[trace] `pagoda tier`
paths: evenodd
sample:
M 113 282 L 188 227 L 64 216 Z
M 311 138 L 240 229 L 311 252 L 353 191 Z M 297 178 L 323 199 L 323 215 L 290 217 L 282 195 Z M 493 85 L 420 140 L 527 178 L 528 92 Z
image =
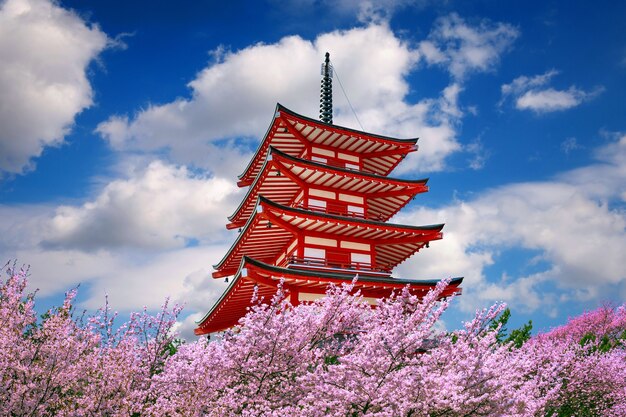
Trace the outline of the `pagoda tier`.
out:
M 224 258 L 216 266 L 212 277 L 217 278 L 234 275 L 238 268 L 245 254 L 261 261 L 283 266 L 322 270 L 330 268 L 340 269 L 365 270 L 389 277 L 393 268 L 433 240 L 441 239 L 443 224 L 424 226 L 410 226 L 393 224 L 365 219 L 334 215 L 281 205 L 260 196 L 253 214 Z
M 274 148 L 270 147 L 265 161 L 243 200 L 233 215 L 229 217 L 230 222 L 226 227 L 230 229 L 242 227 L 252 214 L 259 194 L 279 204 L 304 208 L 327 213 L 387 221 L 412 199 L 416 194 L 428 191 L 427 183 L 428 179 L 412 180 L 395 179 L 348 169 L 332 167 L 322 163 L 304 160 L 290 156 Z
M 221 331 L 233 326 L 247 313 L 256 286 L 258 296 L 268 300 L 276 293 L 279 282 L 283 282 L 283 288 L 293 306 L 303 301 L 311 301 L 323 295 L 329 284 L 351 283 L 356 275 L 354 271 L 341 272 L 336 270 L 328 271 L 311 271 L 287 268 L 267 264 L 244 255 L 241 260 L 234 277 L 226 291 L 209 312 L 198 323 L 195 334 L 200 335 Z M 365 272 L 359 272 L 353 291 L 360 291 L 361 295 L 373 303 L 378 299 L 389 296 L 392 291 L 398 291 L 407 286 L 412 294 L 422 296 L 435 287 L 439 280 L 411 280 L 370 276 Z M 463 278 L 453 278 L 440 297 L 442 298 L 461 293 L 460 285 Z
M 389 174 L 408 153 L 417 150 L 416 139 L 399 139 L 367 133 L 335 125 L 329 124 L 300 115 L 278 104 L 275 112 L 275 116 L 257 151 L 244 172 L 239 177 L 238 185 L 242 187 L 251 185 L 259 173 L 271 146 L 289 155 L 310 160 L 316 158 L 330 165 L 357 169 L 366 172 L 385 176 Z

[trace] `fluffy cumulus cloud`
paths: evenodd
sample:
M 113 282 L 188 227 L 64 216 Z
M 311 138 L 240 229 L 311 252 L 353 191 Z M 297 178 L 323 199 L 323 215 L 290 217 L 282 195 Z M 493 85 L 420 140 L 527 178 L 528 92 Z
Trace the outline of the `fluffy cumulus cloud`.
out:
M 70 129 L 76 115 L 92 104 L 93 94 L 86 72 L 87 65 L 107 46 L 107 36 L 96 26 L 91 26 L 74 13 L 57 6 L 56 2 L 45 0 L 8 0 L 0 3 L 0 119 L 0 172 L 19 173 L 32 167 L 32 158 L 40 155 L 45 147 L 60 144 Z
M 211 278 L 212 269 L 211 265 L 225 253 L 227 245 L 207 245 L 159 252 L 148 258 L 142 259 L 137 256 L 116 256 L 118 269 L 111 268 L 112 264 L 105 270 L 100 273 L 98 278 L 91 281 L 86 299 L 81 303 L 85 307 L 91 309 L 99 308 L 103 303 L 103 294 L 108 294 L 112 308 L 123 311 L 137 310 L 145 306 L 151 309 L 157 309 L 166 299 L 185 306 L 185 313 L 204 314 L 220 296 L 228 284 L 221 280 Z
M 135 167 L 127 172 L 125 178 L 113 180 L 104 186 L 92 200 L 80 205 L 41 205 L 0 206 L 0 258 L 26 260 L 32 264 L 32 282 L 44 296 L 51 295 L 80 283 L 87 283 L 88 298 L 83 304 L 91 309 L 101 305 L 103 294 L 108 293 L 115 308 L 125 310 L 141 308 L 144 304 L 154 309 L 169 295 L 177 299 L 192 299 L 178 296 L 191 291 L 185 277 L 191 274 L 197 279 L 198 274 L 207 279 L 203 286 L 209 304 L 217 291 L 211 292 L 210 267 L 226 250 L 234 232 L 227 232 L 224 227 L 225 219 L 234 209 L 240 197 L 233 181 L 196 174 L 183 166 L 176 166 L 154 160 L 146 166 Z
M 521 110 L 530 110 L 538 112 L 548 112 L 562 110 L 577 106 L 589 97 L 589 93 L 587 93 L 574 87 L 572 87 L 567 90 L 557 90 L 550 88 L 539 91 L 528 91 L 516 99 L 516 107 Z
M 553 77 L 559 73 L 555 70 L 550 70 L 545 73 L 531 77 L 525 76 L 521 76 L 513 80 L 510 84 L 506 84 L 501 87 L 502 97 L 501 104 L 509 98 L 513 100 L 517 109 L 522 110 L 530 110 L 537 113 L 544 113 L 564 110 L 575 107 L 586 101 L 595 97 L 603 91 L 603 88 L 599 87 L 591 91 L 585 91 L 580 89 L 575 86 L 571 86 L 567 89 L 559 90 L 548 86 Z
M 384 25 L 372 25 L 368 27 L 322 34 L 312 42 L 297 36 L 286 37 L 274 44 L 258 44 L 236 52 L 216 52 L 217 61 L 201 71 L 190 84 L 191 99 L 180 98 L 170 103 L 152 106 L 131 119 L 125 116 L 116 116 L 99 125 L 98 130 L 111 146 L 118 150 L 137 149 L 144 151 L 167 149 L 175 160 L 187 163 L 192 162 L 213 170 L 214 162 L 210 156 L 204 163 L 195 159 L 197 154 L 208 155 L 207 148 L 223 139 L 246 137 L 260 138 L 270 123 L 275 102 L 280 102 L 295 111 L 316 117 L 318 110 L 319 66 L 325 52 L 330 50 L 332 61 L 363 123 L 368 130 L 382 133 L 414 136 L 418 132 L 420 115 L 405 122 L 402 117 L 411 114 L 412 107 L 403 101 L 409 89 L 404 79 L 416 62 L 417 55 Z M 335 99 L 336 123 L 354 125 L 355 121 L 346 101 Z M 449 147 L 456 140 L 449 135 L 439 138 L 443 143 L 434 142 L 433 146 Z
M 136 311 L 144 307 L 155 310 L 168 298 L 173 302 L 185 305 L 185 312 L 203 314 L 218 299 L 226 285 L 222 280 L 211 279 L 212 264 L 224 254 L 229 245 L 217 244 L 166 250 L 154 250 L 149 254 L 126 249 L 115 249 L 87 252 L 71 249 L 49 249 L 36 246 L 19 248 L 0 252 L 4 259 L 26 260 L 31 264 L 29 285 L 39 290 L 38 295 L 42 297 L 54 296 L 80 284 L 79 299 L 81 307 L 93 310 L 102 307 L 108 294 L 110 307 L 119 312 Z
M 486 192 L 471 200 L 457 202 L 437 210 L 422 208 L 403 214 L 399 220 L 403 222 L 420 223 L 447 221 L 445 238 L 420 254 L 419 261 L 408 261 L 400 270 L 401 275 L 433 277 L 456 275 L 466 275 L 465 294 L 461 299 L 461 305 L 470 310 L 488 301 L 503 300 L 530 311 L 543 307 L 550 314 L 561 297 L 581 300 L 606 297 L 609 291 L 626 287 L 626 261 L 623 255 L 626 251 L 626 216 L 620 207 L 626 182 L 626 135 L 618 140 L 600 149 L 596 154 L 599 162 L 580 169 L 566 172 L 549 181 L 511 184 Z M 496 281 L 485 272 L 506 250 L 526 250 L 526 267 L 516 271 L 506 271 Z
M 188 339 L 193 336 L 194 321 L 201 317 L 219 297 L 227 285 L 223 280 L 215 280 L 211 278 L 212 265 L 225 254 L 236 232 L 223 233 L 225 216 L 233 208 L 227 199 L 219 196 L 230 191 L 221 181 L 188 177 L 183 169 L 154 164 L 136 178 L 110 183 L 92 203 L 83 206 L 63 207 L 30 205 L 14 206 L 0 206 L 0 259 L 13 259 L 30 262 L 30 290 L 38 289 L 40 297 L 52 297 L 80 284 L 79 301 L 81 308 L 94 310 L 103 306 L 107 294 L 111 309 L 122 312 L 137 311 L 145 306 L 152 310 L 158 309 L 168 297 L 172 303 L 185 304 L 185 314 L 190 313 L 180 330 Z M 128 212 L 122 208 L 119 217 L 110 218 L 113 204 L 129 205 Z M 156 179 L 155 170 L 166 177 L 164 186 L 153 187 L 149 182 Z M 59 213 L 73 221 L 73 227 L 59 226 Z M 184 246 L 184 239 L 196 239 L 198 244 Z M 132 208 L 142 201 L 145 206 L 139 211 Z M 111 230 L 96 226 L 98 221 L 107 225 Z M 216 201 L 224 207 L 216 208 Z M 157 230 L 159 222 L 164 230 Z
M 236 52 L 214 51 L 215 61 L 200 72 L 188 85 L 191 91 L 191 98 L 179 98 L 169 103 L 150 106 L 133 117 L 116 115 L 98 125 L 97 131 L 116 150 L 165 151 L 175 161 L 214 170 L 218 168 L 242 169 L 254 146 L 240 138 L 259 138 L 269 125 L 274 104 L 279 101 L 293 110 L 306 115 L 316 116 L 318 112 L 319 65 L 325 52 L 329 50 L 336 72 L 335 89 L 340 78 L 365 130 L 400 137 L 421 137 L 421 152 L 410 159 L 409 169 L 438 170 L 444 168 L 446 156 L 460 149 L 456 136 L 456 127 L 463 114 L 456 102 L 462 85 L 455 82 L 443 90 L 440 97 L 426 98 L 416 103 L 407 101 L 409 89 L 406 77 L 417 68 L 421 58 L 431 59 L 422 48 L 414 49 L 397 37 L 386 24 L 371 24 L 365 27 L 322 34 L 312 41 L 296 36 L 285 37 L 275 44 L 257 44 Z M 482 22 L 479 27 L 472 27 L 454 14 L 440 23 L 432 38 L 438 41 L 450 36 L 456 41 L 442 46 L 442 53 L 455 68 L 464 66 L 464 71 L 482 71 L 493 68 L 500 54 L 514 37 L 515 30 L 506 25 Z M 348 102 L 336 91 L 335 96 L 335 123 L 359 128 Z M 225 158 L 215 151 L 217 147 L 231 156 Z M 450 29 L 459 35 L 447 35 Z M 227 168 L 223 160 L 231 160 Z
M 444 65 L 455 79 L 461 80 L 472 72 L 483 72 L 493 70 L 498 63 L 502 54 L 511 46 L 513 41 L 519 36 L 519 31 L 514 27 L 505 23 L 495 23 L 484 19 L 476 25 L 471 25 L 455 13 L 451 15 L 439 18 L 429 36 L 427 40 L 422 41 L 419 45 L 419 50 L 429 65 Z
M 233 196 L 238 191 L 233 182 L 218 178 L 191 174 L 187 168 L 168 165 L 160 161 L 155 161 L 130 178 L 115 180 L 109 183 L 95 199 L 80 206 L 59 206 L 48 226 L 43 245 L 54 248 L 76 248 L 89 251 L 114 247 L 161 248 L 175 248 L 187 246 L 191 243 L 206 243 L 220 239 L 223 235 L 215 231 L 222 229 L 225 218 L 235 206 Z

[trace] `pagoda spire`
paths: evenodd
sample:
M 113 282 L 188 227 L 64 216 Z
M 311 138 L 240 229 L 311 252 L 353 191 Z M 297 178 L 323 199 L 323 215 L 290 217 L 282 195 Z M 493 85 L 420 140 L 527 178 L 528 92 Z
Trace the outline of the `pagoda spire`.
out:
M 325 55 L 325 60 L 321 67 L 321 74 L 323 77 L 321 82 L 320 109 L 320 120 L 325 123 L 332 124 L 332 115 L 333 111 L 332 104 L 332 81 L 333 73 L 332 66 L 330 63 L 330 55 L 327 51 Z

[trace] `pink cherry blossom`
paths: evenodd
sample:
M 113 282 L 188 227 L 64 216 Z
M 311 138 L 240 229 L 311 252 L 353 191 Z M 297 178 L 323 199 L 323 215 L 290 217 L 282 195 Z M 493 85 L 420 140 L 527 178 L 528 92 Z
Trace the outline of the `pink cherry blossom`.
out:
M 133 314 L 128 323 L 116 327 L 116 317 L 106 306 L 93 317 L 77 316 L 72 305 L 76 290 L 68 292 L 63 304 L 38 321 L 34 309 L 35 295 L 26 293 L 27 271 L 8 268 L 9 276 L 0 287 L 0 415 L 19 416 L 485 416 L 626 416 L 626 310 L 624 306 L 604 307 L 571 319 L 566 325 L 530 339 L 520 347 L 498 341 L 498 327 L 493 324 L 505 307 L 501 304 L 479 312 L 462 329 L 451 332 L 437 331 L 437 323 L 453 299 L 437 300 L 447 284 L 445 280 L 421 300 L 405 290 L 371 307 L 348 285 L 329 288 L 325 298 L 293 307 L 281 287 L 271 300 L 257 300 L 238 326 L 208 342 L 206 338 L 176 346 L 172 329 L 181 308 L 164 306 L 154 317 L 145 311 Z

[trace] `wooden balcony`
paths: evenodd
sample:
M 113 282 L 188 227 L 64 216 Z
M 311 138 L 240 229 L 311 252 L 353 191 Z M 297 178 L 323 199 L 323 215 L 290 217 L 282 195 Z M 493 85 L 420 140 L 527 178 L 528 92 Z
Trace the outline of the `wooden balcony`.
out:
M 342 207 L 334 207 L 331 205 L 324 207 L 310 204 L 306 204 L 302 201 L 296 205 L 296 208 L 299 208 L 328 214 L 348 217 L 365 219 L 366 217 L 363 212 L 358 212 L 352 211 Z
M 380 267 L 374 267 L 371 263 L 361 262 L 338 262 L 320 258 L 291 256 L 282 261 L 278 266 L 295 269 L 318 270 L 330 271 L 356 274 L 361 273 L 368 275 L 387 277 L 391 275 L 390 271 Z

